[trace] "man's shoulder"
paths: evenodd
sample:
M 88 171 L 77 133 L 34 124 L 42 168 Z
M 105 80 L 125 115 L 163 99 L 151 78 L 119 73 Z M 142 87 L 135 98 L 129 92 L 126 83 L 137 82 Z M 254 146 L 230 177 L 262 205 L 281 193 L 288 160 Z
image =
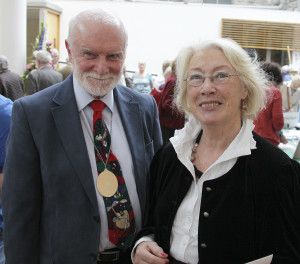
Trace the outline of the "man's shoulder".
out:
M 0 106 L 3 107 L 1 106 L 5 106 L 9 105 L 7 106 L 12 106 L 13 103 L 12 100 L 0 94 Z
M 17 79 L 22 80 L 21 76 L 18 74 L 9 70 L 5 71 L 1 73 L 0 74 L 0 79 L 8 80 L 9 79 Z
M 28 95 L 24 97 L 18 99 L 17 101 L 21 102 L 21 103 L 30 107 L 32 106 L 32 107 L 36 106 L 37 107 L 42 107 L 47 105 L 47 102 L 52 102 L 55 95 L 60 93 L 60 91 L 63 91 L 67 85 L 63 82 L 61 82 L 53 85 L 47 88 L 35 93 L 31 95 Z
M 62 74 L 54 69 L 53 69 L 50 67 L 44 67 L 46 68 L 42 68 L 39 72 L 42 74 L 51 74 L 57 76 L 62 76 Z
M 133 89 L 126 87 L 122 85 L 117 85 L 115 89 L 115 93 L 116 93 L 120 96 L 131 98 L 136 101 L 139 102 L 151 103 L 153 102 L 153 98 L 151 95 L 138 92 Z
M 36 77 L 34 76 L 38 75 L 39 70 L 35 69 L 34 69 L 31 71 L 30 72 L 28 76 L 28 77 L 32 76 L 30 77 Z
M 7 117 L 8 118 L 10 119 L 12 108 L 13 103 L 10 99 L 5 97 L 1 95 L 0 96 L 0 118 L 2 122 L 7 121 Z M 5 127 L 1 128 L 4 129 L 4 128 Z
M 63 74 L 59 72 L 54 70 L 55 74 L 57 78 L 58 79 L 62 81 L 63 79 Z

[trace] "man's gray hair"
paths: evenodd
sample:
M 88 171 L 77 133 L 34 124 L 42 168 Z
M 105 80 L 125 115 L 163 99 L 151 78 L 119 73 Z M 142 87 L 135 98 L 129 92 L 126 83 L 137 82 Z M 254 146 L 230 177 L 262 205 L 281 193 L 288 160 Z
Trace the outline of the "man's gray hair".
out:
M 284 65 L 283 67 L 282 65 L 281 72 L 283 74 L 290 74 L 291 70 L 289 65 Z
M 1 72 L 4 71 L 8 70 L 8 62 L 7 58 L 3 55 L 0 55 L 0 70 Z
M 59 53 L 58 49 L 54 48 L 52 48 L 51 51 L 53 53 Z
M 50 63 L 52 59 L 51 55 L 48 51 L 42 50 L 41 50 L 37 52 L 36 57 L 37 62 L 38 62 L 43 65 L 49 64 Z

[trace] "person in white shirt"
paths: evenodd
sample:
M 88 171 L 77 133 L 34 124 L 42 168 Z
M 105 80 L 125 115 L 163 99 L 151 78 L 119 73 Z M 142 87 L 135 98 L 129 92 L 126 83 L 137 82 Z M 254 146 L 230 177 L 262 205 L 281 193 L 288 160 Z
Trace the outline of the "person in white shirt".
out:
M 155 154 L 150 167 L 150 175 L 147 219 L 143 229 L 137 236 L 135 246 L 132 252 L 132 259 L 135 264 L 148 263 L 232 264 L 245 263 L 271 255 L 272 263 L 300 263 L 300 165 L 280 150 L 265 140 L 253 131 L 253 120 L 265 104 L 267 81 L 256 60 L 251 58 L 237 43 L 229 39 L 216 39 L 182 49 L 177 58 L 177 83 L 176 100 L 177 106 L 183 109 L 189 118 L 183 129 L 176 131 L 174 137 Z
M 300 75 L 295 75 L 292 79 L 291 81 L 287 82 L 284 83 L 281 87 L 282 96 L 283 104 L 284 111 L 294 112 L 298 112 L 299 108 L 300 94 Z

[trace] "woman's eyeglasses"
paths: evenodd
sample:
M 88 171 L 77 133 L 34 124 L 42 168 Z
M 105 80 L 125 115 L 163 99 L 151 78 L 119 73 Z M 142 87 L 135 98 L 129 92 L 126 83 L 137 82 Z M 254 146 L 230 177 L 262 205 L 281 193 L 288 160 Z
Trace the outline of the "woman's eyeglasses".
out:
M 193 74 L 188 77 L 183 81 L 185 81 L 190 85 L 196 87 L 200 87 L 205 82 L 206 78 L 210 78 L 211 82 L 212 82 L 217 85 L 226 83 L 230 78 L 230 77 L 239 76 L 236 74 L 231 74 L 224 72 L 220 72 L 218 73 L 217 73 L 212 76 L 207 76 L 199 74 Z

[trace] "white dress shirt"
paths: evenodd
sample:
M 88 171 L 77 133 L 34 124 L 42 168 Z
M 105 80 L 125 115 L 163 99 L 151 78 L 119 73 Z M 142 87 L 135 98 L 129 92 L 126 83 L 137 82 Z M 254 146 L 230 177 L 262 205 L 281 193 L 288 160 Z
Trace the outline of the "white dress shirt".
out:
M 122 124 L 117 106 L 114 101 L 113 91 L 111 91 L 101 99 L 106 105 L 102 113 L 103 118 L 110 133 L 111 137 L 111 150 L 117 158 L 122 169 L 122 174 L 126 184 L 134 213 L 137 231 L 141 230 L 141 210 L 134 177 L 134 171 L 131 153 L 125 132 Z M 110 242 L 108 238 L 108 232 L 107 215 L 102 195 L 99 192 L 97 188 L 97 180 L 98 174 L 97 170 L 93 140 L 93 110 L 88 104 L 95 99 L 83 89 L 78 82 L 75 76 L 73 76 L 73 81 L 75 96 L 81 120 L 81 123 L 87 148 L 94 180 L 99 212 L 101 221 L 100 234 L 100 246 L 99 250 L 102 251 L 115 247 L 115 245 Z
M 251 149 L 256 149 L 256 143 L 252 135 L 252 131 L 254 127 L 252 120 L 244 119 L 242 127 L 239 133 L 224 152 L 203 174 L 200 179 L 196 182 L 195 172 L 193 164 L 190 160 L 193 146 L 198 135 L 201 130 L 201 125 L 197 119 L 191 114 L 188 121 L 183 129 L 175 131 L 174 137 L 170 139 L 179 160 L 190 172 L 194 179 L 189 190 L 178 209 L 172 227 L 170 241 L 170 255 L 176 259 L 185 263 L 197 264 L 199 259 L 198 254 L 198 227 L 203 185 L 204 181 L 215 179 L 222 176 L 226 173 L 233 167 L 240 156 L 251 155 Z M 153 236 L 146 236 L 137 241 L 136 246 L 143 241 L 148 241 L 153 240 Z

